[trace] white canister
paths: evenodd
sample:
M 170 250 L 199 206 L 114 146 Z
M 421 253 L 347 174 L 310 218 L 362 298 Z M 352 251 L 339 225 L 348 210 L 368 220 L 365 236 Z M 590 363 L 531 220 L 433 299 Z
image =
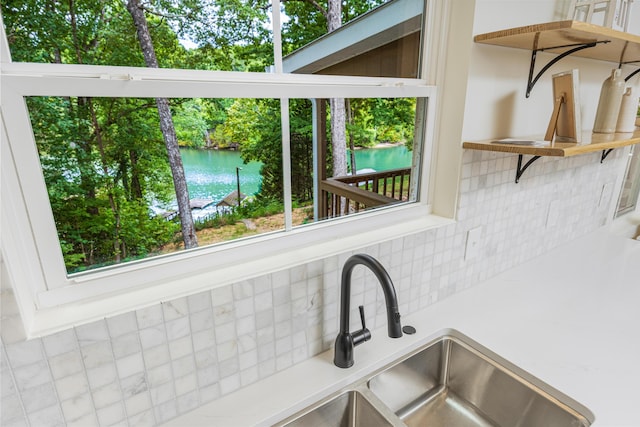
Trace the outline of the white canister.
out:
M 596 133 L 614 133 L 616 129 L 616 125 L 620 109 L 622 98 L 625 88 L 625 82 L 621 75 L 621 69 L 617 68 L 612 70 L 611 76 L 603 82 L 595 118 L 593 132 Z
M 635 122 L 638 111 L 639 99 L 638 91 L 633 87 L 627 87 L 623 95 L 617 122 L 616 127 L 616 132 L 625 133 L 635 131 Z

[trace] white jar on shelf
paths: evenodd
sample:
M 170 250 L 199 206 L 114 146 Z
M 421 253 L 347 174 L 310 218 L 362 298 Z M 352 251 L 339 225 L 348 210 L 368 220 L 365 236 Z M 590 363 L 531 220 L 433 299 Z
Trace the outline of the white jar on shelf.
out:
M 593 132 L 596 133 L 614 133 L 616 130 L 616 125 L 625 88 L 625 82 L 621 75 L 621 69 L 617 68 L 612 70 L 610 77 L 603 82 L 595 118 Z
M 616 132 L 625 133 L 635 131 L 635 123 L 638 110 L 639 100 L 638 91 L 633 87 L 627 87 L 623 95 L 617 122 L 616 127 Z

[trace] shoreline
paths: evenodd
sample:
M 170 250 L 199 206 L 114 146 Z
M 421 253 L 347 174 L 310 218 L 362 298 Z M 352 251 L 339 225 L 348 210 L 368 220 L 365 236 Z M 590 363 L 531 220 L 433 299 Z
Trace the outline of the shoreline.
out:
M 188 149 L 208 151 L 225 151 L 240 152 L 241 150 L 236 146 L 221 148 L 217 146 L 202 147 L 179 146 L 179 149 Z M 393 143 L 389 142 L 381 142 L 369 147 L 355 147 L 355 150 L 372 149 L 376 149 L 391 148 L 405 145 L 405 142 L 397 142 Z M 346 149 L 349 150 L 349 148 Z

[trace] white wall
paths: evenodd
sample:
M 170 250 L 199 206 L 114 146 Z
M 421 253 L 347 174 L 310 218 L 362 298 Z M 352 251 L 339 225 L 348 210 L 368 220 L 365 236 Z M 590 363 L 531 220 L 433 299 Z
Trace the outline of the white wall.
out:
M 464 140 L 477 140 L 502 137 L 544 135 L 553 107 L 551 80 L 552 74 L 577 68 L 580 74 L 580 91 L 583 130 L 592 129 L 602 83 L 619 64 L 568 56 L 555 64 L 539 79 L 529 98 L 525 97 L 531 54 L 529 50 L 506 48 L 474 43 L 472 54 L 465 111 Z M 514 27 L 565 19 L 568 1 L 536 0 L 477 0 L 474 35 Z M 537 55 L 535 70 L 536 74 L 554 55 L 542 52 Z M 634 13 L 630 28 L 637 28 L 640 33 L 640 13 Z M 635 70 L 634 66 L 627 65 L 622 68 L 624 77 Z M 630 83 L 638 84 L 640 76 L 635 76 Z M 640 10 L 640 3 L 635 7 Z

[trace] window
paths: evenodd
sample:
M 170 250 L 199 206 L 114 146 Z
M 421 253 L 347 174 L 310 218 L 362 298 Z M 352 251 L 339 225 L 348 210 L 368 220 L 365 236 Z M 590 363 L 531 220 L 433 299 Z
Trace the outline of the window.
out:
M 279 120 L 281 108 L 280 99 L 232 98 L 168 99 L 177 137 L 185 145 L 179 149 L 188 192 L 190 213 L 200 247 L 287 229 L 378 208 L 417 200 L 418 167 L 412 167 L 416 108 L 416 98 L 357 98 L 345 100 L 348 136 L 347 153 L 342 154 L 347 165 L 347 173 L 331 176 L 331 167 L 319 153 L 330 153 L 326 143 L 314 144 L 314 138 L 324 141 L 321 124 L 314 125 L 313 113 L 321 109 L 322 117 L 327 116 L 329 102 L 294 98 L 289 100 L 289 156 L 286 160 L 290 167 L 291 224 L 286 224 L 283 208 L 284 192 L 281 125 Z M 181 217 L 171 168 L 161 131 L 155 101 L 148 98 L 59 96 L 26 96 L 30 122 L 66 268 L 69 275 L 184 250 L 185 242 L 181 237 Z M 210 125 L 213 116 L 218 122 Z
M 616 216 L 621 216 L 627 213 L 632 212 L 637 209 L 638 200 L 640 193 L 640 150 L 637 149 L 636 146 L 632 146 L 625 176 L 617 208 Z
M 3 255 L 12 282 L 20 284 L 16 288 L 29 334 L 42 334 L 73 323 L 132 308 L 138 305 L 232 282 L 342 251 L 387 239 L 439 224 L 442 220 L 429 216 L 428 192 L 435 111 L 435 90 L 425 79 L 371 76 L 321 75 L 149 68 L 128 66 L 31 63 L 2 63 L 2 137 Z M 50 197 L 56 182 L 51 173 L 57 161 L 68 161 L 73 167 L 61 175 L 63 181 L 80 183 L 78 158 L 57 156 L 38 146 L 38 138 L 47 133 L 64 132 L 65 104 L 84 98 L 92 99 L 106 109 L 110 103 L 148 103 L 159 98 L 179 101 L 185 112 L 183 119 L 190 120 L 189 108 L 197 109 L 208 103 L 219 103 L 229 108 L 240 100 L 270 104 L 280 115 L 279 129 L 281 136 L 283 218 L 276 231 L 217 245 L 195 248 L 82 272 L 72 270 L 60 236 L 60 222 L 51 206 L 56 203 L 75 205 L 76 199 L 55 200 Z M 309 127 L 325 130 L 329 101 L 333 98 L 345 99 L 350 105 L 395 103 L 407 107 L 413 113 L 411 126 L 397 131 L 412 133 L 411 176 L 389 185 L 389 192 L 402 185 L 408 192 L 402 201 L 413 203 L 381 203 L 382 207 L 371 210 L 366 204 L 348 207 L 345 202 L 356 198 L 337 192 L 337 205 L 320 210 L 322 189 L 319 178 L 312 194 L 312 226 L 294 223 L 293 175 L 297 134 L 292 133 L 295 108 L 302 105 L 311 110 Z M 102 165 L 99 151 L 97 157 L 87 163 L 99 179 L 117 177 L 113 163 Z M 41 126 L 37 115 L 52 112 L 61 113 L 60 130 Z M 365 192 L 369 186 L 385 187 L 379 176 L 366 176 L 360 185 Z M 367 211 L 366 215 L 348 215 L 329 221 L 322 220 L 340 212 Z M 333 186 L 353 191 L 358 185 L 353 182 L 333 182 Z M 65 150 L 79 150 L 79 141 L 68 141 Z M 61 317 L 56 307 L 81 307 L 76 311 L 66 310 Z M 53 104 L 59 110 L 37 110 L 41 104 Z M 120 125 L 117 130 L 126 140 L 126 126 Z M 87 125 L 90 129 L 92 116 L 89 108 Z M 311 148 L 321 147 L 322 141 L 316 140 Z M 153 185 L 154 177 L 147 178 L 147 185 Z M 394 198 L 382 189 L 382 197 Z M 318 168 L 312 176 L 322 176 Z M 105 209 L 109 210 L 107 193 Z

